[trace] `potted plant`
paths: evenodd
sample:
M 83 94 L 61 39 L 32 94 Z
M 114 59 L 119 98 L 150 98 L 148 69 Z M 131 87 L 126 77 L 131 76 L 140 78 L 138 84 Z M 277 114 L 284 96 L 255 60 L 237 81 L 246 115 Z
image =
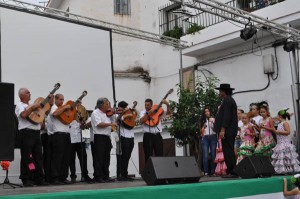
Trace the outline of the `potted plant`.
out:
M 175 138 L 177 145 L 182 146 L 189 145 L 190 155 L 195 155 L 200 168 L 201 166 L 201 159 L 200 134 L 200 130 L 201 126 L 200 121 L 202 110 L 205 107 L 209 107 L 213 116 L 216 113 L 218 105 L 220 105 L 221 101 L 215 89 L 216 85 L 219 80 L 215 77 L 208 77 L 204 82 L 199 78 L 197 79 L 193 92 L 189 86 L 187 90 L 178 85 L 177 91 L 178 101 L 170 101 L 170 106 L 173 112 L 171 124 L 168 128 L 170 135 Z
M 195 33 L 200 31 L 201 30 L 205 28 L 204 26 L 199 25 L 195 23 L 191 24 L 190 26 L 187 30 L 187 34 L 195 34 Z

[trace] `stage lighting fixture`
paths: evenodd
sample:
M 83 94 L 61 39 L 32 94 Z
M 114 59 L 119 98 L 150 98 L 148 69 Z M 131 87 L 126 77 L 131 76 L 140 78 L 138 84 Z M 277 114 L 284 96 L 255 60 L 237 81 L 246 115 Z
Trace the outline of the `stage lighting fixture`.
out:
M 285 50 L 283 51 L 289 52 L 298 48 L 299 43 L 298 42 L 288 41 L 284 44 L 283 49 Z
M 256 28 L 251 26 L 250 27 L 246 27 L 242 30 L 240 32 L 240 38 L 244 39 L 245 41 L 253 37 L 253 34 L 254 36 L 257 32 Z

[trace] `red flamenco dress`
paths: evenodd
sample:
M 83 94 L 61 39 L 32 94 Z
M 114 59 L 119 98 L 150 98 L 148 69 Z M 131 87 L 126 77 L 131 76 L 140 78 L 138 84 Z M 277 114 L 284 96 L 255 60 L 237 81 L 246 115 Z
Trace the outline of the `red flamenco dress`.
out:
M 215 174 L 220 176 L 225 175 L 226 175 L 227 166 L 226 165 L 224 158 L 222 147 L 221 139 L 219 139 L 217 145 L 216 151 L 216 155 L 215 162 L 217 165 L 216 164 Z

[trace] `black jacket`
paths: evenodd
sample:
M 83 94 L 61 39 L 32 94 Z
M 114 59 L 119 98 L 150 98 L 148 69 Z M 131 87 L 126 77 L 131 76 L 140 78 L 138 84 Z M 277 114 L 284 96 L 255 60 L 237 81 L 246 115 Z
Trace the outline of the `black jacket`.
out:
M 235 100 L 230 96 L 226 96 L 223 100 L 221 105 L 217 113 L 215 120 L 214 130 L 218 135 L 220 132 L 222 127 L 226 128 L 225 129 L 225 136 L 236 136 L 236 135 L 238 131 L 238 125 L 237 110 L 237 106 Z

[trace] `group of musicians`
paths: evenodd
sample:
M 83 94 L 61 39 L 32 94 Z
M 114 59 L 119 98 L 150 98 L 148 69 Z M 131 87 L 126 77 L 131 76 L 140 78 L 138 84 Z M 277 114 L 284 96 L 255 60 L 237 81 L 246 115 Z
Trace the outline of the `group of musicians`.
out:
M 67 112 L 81 105 L 81 97 L 76 102 L 76 107 L 68 103 L 64 104 L 64 96 L 61 94 L 54 95 L 52 92 L 47 98 L 51 108 L 45 112 L 44 122 L 34 122 L 32 114 L 36 114 L 40 117 L 44 113 L 38 113 L 46 106 L 42 103 L 37 103 L 29 104 L 31 97 L 30 91 L 26 88 L 20 88 L 18 93 L 20 100 L 16 105 L 15 112 L 19 122 L 21 160 L 20 167 L 20 178 L 24 186 L 28 187 L 36 185 L 61 184 L 70 184 L 76 182 L 75 154 L 77 153 L 81 168 L 82 180 L 89 183 L 94 182 L 102 183 L 115 181 L 109 177 L 110 153 L 112 148 L 111 137 L 112 130 L 118 132 L 119 150 L 117 153 L 117 174 L 118 180 L 132 180 L 128 175 L 128 165 L 134 145 L 134 134 L 132 129 L 135 123 L 136 110 L 128 108 L 128 103 L 124 101 L 118 102 L 117 113 L 108 114 L 111 110 L 110 101 L 106 98 L 98 98 L 95 109 L 88 120 L 83 120 L 67 115 Z M 143 143 L 143 147 L 145 155 L 145 162 L 154 152 L 156 156 L 163 156 L 163 140 L 161 135 L 162 129 L 160 119 L 171 113 L 171 109 L 166 99 L 162 100 L 159 106 L 154 107 L 152 99 L 145 99 L 145 110 L 141 111 L 139 115 L 139 120 L 142 126 L 144 132 Z M 82 129 L 90 128 L 91 134 L 91 148 L 93 160 L 94 175 L 93 179 L 89 177 L 87 167 L 87 156 L 81 134 Z M 71 172 L 71 181 L 67 180 L 69 173 L 69 167 Z M 63 118 L 67 116 L 67 121 Z M 68 121 L 71 117 L 73 121 Z

